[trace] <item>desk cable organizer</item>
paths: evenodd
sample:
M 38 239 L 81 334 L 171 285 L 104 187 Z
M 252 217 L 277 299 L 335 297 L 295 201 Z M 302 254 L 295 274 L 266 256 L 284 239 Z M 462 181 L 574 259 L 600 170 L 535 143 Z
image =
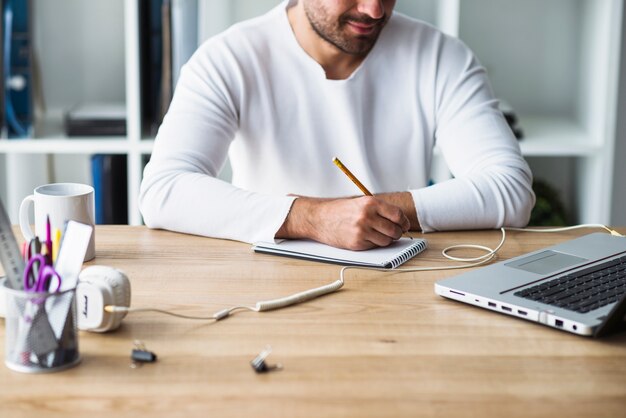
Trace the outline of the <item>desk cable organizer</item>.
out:
M 140 312 L 155 312 L 186 319 L 207 320 L 219 321 L 240 310 L 247 310 L 257 312 L 262 312 L 279 309 L 304 302 L 328 294 L 335 292 L 342 288 L 345 283 L 345 271 L 351 269 L 372 270 L 389 272 L 389 269 L 355 266 L 343 266 L 340 271 L 339 279 L 329 284 L 290 295 L 285 297 L 258 302 L 253 306 L 235 306 L 218 311 L 210 316 L 195 316 L 185 315 L 157 308 L 136 308 L 108 305 L 104 307 L 105 311 L 111 313 Z M 394 272 L 408 272 L 431 271 L 461 269 L 485 265 L 494 259 L 506 240 L 506 231 L 546 233 L 560 232 L 584 228 L 602 228 L 614 236 L 624 237 L 623 235 L 601 224 L 584 224 L 574 226 L 544 229 L 508 228 L 500 228 L 502 235 L 500 242 L 494 249 L 481 245 L 471 244 L 464 244 L 449 246 L 442 250 L 442 255 L 449 260 L 469 263 L 460 265 L 428 267 L 402 268 L 391 269 Z M 467 258 L 452 256 L 450 252 L 465 249 L 483 250 L 487 253 L 477 257 Z

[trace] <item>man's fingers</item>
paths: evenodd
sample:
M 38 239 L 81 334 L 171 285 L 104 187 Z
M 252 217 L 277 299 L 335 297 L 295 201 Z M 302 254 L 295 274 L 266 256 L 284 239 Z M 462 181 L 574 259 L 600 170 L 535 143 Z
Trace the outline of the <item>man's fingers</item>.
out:
M 400 208 L 396 206 L 387 203 L 383 201 L 379 201 L 379 204 L 377 208 L 379 215 L 388 219 L 392 222 L 401 226 L 406 217 Z
M 371 205 L 373 209 L 380 218 L 380 221 L 374 224 L 376 229 L 382 233 L 394 238 L 394 239 L 398 239 L 402 234 L 410 229 L 410 222 L 408 218 L 399 207 L 374 198 L 368 198 L 366 205 Z
M 368 235 L 368 241 L 378 247 L 385 247 L 389 245 L 397 239 L 393 238 L 386 234 L 379 232 L 373 229 Z

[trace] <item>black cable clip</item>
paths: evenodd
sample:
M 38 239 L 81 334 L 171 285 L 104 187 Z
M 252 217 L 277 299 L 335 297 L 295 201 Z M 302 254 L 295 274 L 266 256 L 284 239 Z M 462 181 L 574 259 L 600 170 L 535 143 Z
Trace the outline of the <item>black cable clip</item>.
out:
M 130 367 L 132 368 L 136 368 L 141 366 L 145 363 L 154 363 L 157 359 L 157 355 L 153 352 L 147 350 L 143 342 L 135 339 L 134 344 L 135 348 L 131 351 L 131 359 L 132 361 Z
M 264 361 L 267 357 L 272 351 L 271 346 L 267 345 L 263 351 L 259 355 L 253 359 L 250 363 L 252 367 L 256 373 L 264 373 L 276 370 L 282 369 L 282 364 L 279 363 L 274 365 L 269 365 Z

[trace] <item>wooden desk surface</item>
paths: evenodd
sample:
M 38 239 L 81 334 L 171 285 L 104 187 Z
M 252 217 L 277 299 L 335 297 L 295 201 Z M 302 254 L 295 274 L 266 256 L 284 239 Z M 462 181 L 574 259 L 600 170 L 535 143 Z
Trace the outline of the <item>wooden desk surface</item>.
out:
M 350 270 L 342 291 L 301 305 L 266 313 L 242 312 L 217 323 L 177 319 L 153 313 L 130 313 L 117 332 L 106 334 L 80 332 L 81 365 L 67 371 L 45 375 L 25 375 L 0 366 L 0 417 L 195 417 L 301 417 L 377 417 L 456 416 L 533 417 L 538 416 L 601 417 L 626 416 L 626 334 L 599 341 L 581 337 L 435 296 L 432 283 L 459 271 L 409 273 Z M 340 267 L 253 253 L 247 244 L 146 229 L 142 227 L 98 227 L 96 236 L 97 258 L 89 264 L 109 265 L 123 270 L 131 277 L 133 307 L 159 307 L 191 314 L 210 314 L 223 308 L 282 296 L 337 280 Z M 495 247 L 501 237 L 498 231 L 426 234 L 430 249 L 407 264 L 411 266 L 446 265 L 439 252 L 451 243 L 476 243 Z M 499 259 L 510 258 L 590 231 L 552 234 L 509 233 Z M 129 367 L 133 340 L 139 339 L 158 355 L 158 362 L 135 369 Z M 267 363 L 283 363 L 283 371 L 255 375 L 249 363 L 268 344 L 274 349 Z M 4 321 L 0 319 L 0 333 L 4 336 Z

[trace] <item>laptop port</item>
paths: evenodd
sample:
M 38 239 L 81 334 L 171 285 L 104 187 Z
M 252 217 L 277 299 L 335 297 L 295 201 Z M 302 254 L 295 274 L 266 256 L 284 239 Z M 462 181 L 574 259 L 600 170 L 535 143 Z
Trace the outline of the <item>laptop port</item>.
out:
M 527 314 L 527 312 L 522 310 L 517 310 L 517 313 L 521 315 L 526 316 Z
M 559 327 L 563 327 L 563 321 L 558 319 L 556 319 L 555 322 L 555 326 Z
M 505 306 L 501 306 L 502 310 L 509 312 L 512 312 L 512 309 L 509 307 Z
M 490 302 L 488 302 L 488 306 L 491 307 L 496 307 L 496 303 Z

